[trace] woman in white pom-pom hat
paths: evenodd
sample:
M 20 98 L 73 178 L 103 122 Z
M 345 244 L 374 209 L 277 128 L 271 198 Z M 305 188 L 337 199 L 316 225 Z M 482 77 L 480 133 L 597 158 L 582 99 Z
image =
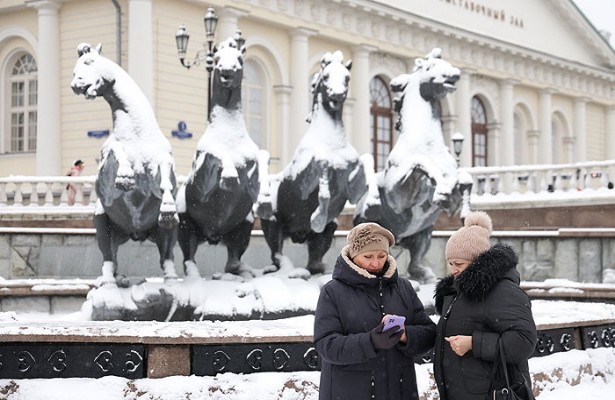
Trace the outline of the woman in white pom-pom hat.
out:
M 435 293 L 436 310 L 441 316 L 438 324 L 434 360 L 434 373 L 441 400 L 482 400 L 492 397 L 492 390 L 504 386 L 503 376 L 499 374 L 492 379 L 500 342 L 501 340 L 513 382 L 526 382 L 526 387 L 531 388 L 530 377 L 528 370 L 528 359 L 534 351 L 537 339 L 536 327 L 533 319 L 529 297 L 520 287 L 520 275 L 516 268 L 519 259 L 511 247 L 500 243 L 491 246 L 492 220 L 486 213 L 478 211 L 469 213 L 464 220 L 464 226 L 451 236 L 445 248 L 445 255 L 452 273 L 437 283 Z M 533 398 L 528 393 L 526 398 Z

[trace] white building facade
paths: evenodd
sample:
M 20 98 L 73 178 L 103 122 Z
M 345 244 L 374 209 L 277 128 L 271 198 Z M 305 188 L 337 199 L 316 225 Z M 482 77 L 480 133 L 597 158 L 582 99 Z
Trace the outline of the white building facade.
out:
M 243 89 L 244 115 L 252 138 L 271 154 L 271 169 L 278 172 L 288 163 L 307 126 L 305 121 L 310 105 L 310 79 L 325 52 L 342 50 L 346 59 L 352 59 L 351 88 L 343 113 L 348 137 L 359 153 L 373 153 L 379 169 L 395 140 L 393 102 L 389 82 L 398 75 L 411 72 L 416 58 L 424 56 L 437 46 L 442 49 L 442 57 L 463 71 L 455 92 L 440 102 L 441 118 L 447 143 L 456 131 L 464 135 L 461 166 L 497 166 L 566 163 L 615 159 L 615 52 L 570 0 L 475 0 L 399 0 L 377 1 L 353 0 L 45 0 L 0 0 L 0 175 L 64 175 L 75 158 L 86 161 L 85 174 L 94 174 L 101 146 L 112 125 L 109 107 L 101 98 L 90 102 L 71 93 L 70 84 L 79 42 L 102 43 L 105 55 L 125 68 L 151 101 L 162 129 L 172 143 L 178 174 L 188 174 L 197 142 L 207 123 L 207 74 L 202 65 L 186 70 L 178 60 L 174 36 L 182 22 L 191 34 L 187 59 L 191 59 L 205 41 L 203 18 L 209 6 L 214 8 L 219 18 L 215 37 L 218 42 L 241 31 L 247 45 Z M 192 138 L 172 134 L 183 121 Z

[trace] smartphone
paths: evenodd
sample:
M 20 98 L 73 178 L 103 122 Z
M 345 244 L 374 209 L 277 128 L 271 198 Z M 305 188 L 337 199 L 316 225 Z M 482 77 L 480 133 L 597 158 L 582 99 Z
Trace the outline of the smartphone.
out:
M 395 327 L 403 328 L 405 321 L 405 316 L 390 315 L 386 318 L 383 330 L 383 331 L 387 331 Z M 396 331 L 400 329 L 395 329 Z

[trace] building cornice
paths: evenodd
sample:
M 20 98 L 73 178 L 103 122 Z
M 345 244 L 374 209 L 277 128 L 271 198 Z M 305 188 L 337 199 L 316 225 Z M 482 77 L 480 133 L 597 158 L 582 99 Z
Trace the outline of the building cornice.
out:
M 271 13 L 271 19 L 279 23 L 278 15 L 283 14 L 295 21 L 300 20 L 302 26 L 318 31 L 319 35 L 344 42 L 354 39 L 376 47 L 383 51 L 401 59 L 420 57 L 427 53 L 434 47 L 442 48 L 444 57 L 459 68 L 474 67 L 478 73 L 500 79 L 513 79 L 524 85 L 541 88 L 557 87 L 560 92 L 576 96 L 588 96 L 598 102 L 609 102 L 615 100 L 615 69 L 586 65 L 468 31 L 409 13 L 383 4 L 364 0 L 297 0 L 293 1 L 259 0 L 237 0 L 237 2 L 261 11 L 266 10 Z M 584 19 L 574 14 L 575 9 L 560 0 L 549 0 L 556 6 L 558 11 L 567 18 L 567 22 L 580 26 Z M 615 57 L 607 52 L 602 43 L 588 34 L 582 39 L 593 44 L 591 49 L 601 55 L 603 63 L 611 65 Z M 577 30 L 585 33 L 588 29 L 586 25 Z M 347 33 L 347 38 L 339 35 L 339 31 Z

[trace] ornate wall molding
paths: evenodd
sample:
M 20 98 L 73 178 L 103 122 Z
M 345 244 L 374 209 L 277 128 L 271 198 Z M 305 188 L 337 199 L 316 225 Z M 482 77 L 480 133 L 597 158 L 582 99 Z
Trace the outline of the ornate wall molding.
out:
M 615 100 L 615 73 L 611 69 L 586 66 L 480 35 L 406 13 L 379 3 L 361 2 L 354 0 L 296 0 L 292 1 L 252 0 L 237 0 L 243 3 L 266 9 L 274 15 L 283 14 L 302 21 L 317 30 L 332 29 L 346 32 L 369 44 L 378 46 L 378 42 L 392 45 L 399 50 L 392 56 L 414 58 L 425 54 L 434 47 L 441 47 L 446 58 L 459 67 L 480 66 L 481 72 L 495 77 L 517 79 L 524 85 L 535 87 L 545 87 L 556 86 L 564 93 L 574 96 L 586 95 L 598 102 L 606 103 Z M 557 1 L 551 0 L 569 23 L 576 27 L 581 34 L 586 31 L 576 16 L 572 15 Z M 583 38 L 592 45 L 592 50 L 601 55 L 606 65 L 609 56 L 595 39 L 586 34 Z

